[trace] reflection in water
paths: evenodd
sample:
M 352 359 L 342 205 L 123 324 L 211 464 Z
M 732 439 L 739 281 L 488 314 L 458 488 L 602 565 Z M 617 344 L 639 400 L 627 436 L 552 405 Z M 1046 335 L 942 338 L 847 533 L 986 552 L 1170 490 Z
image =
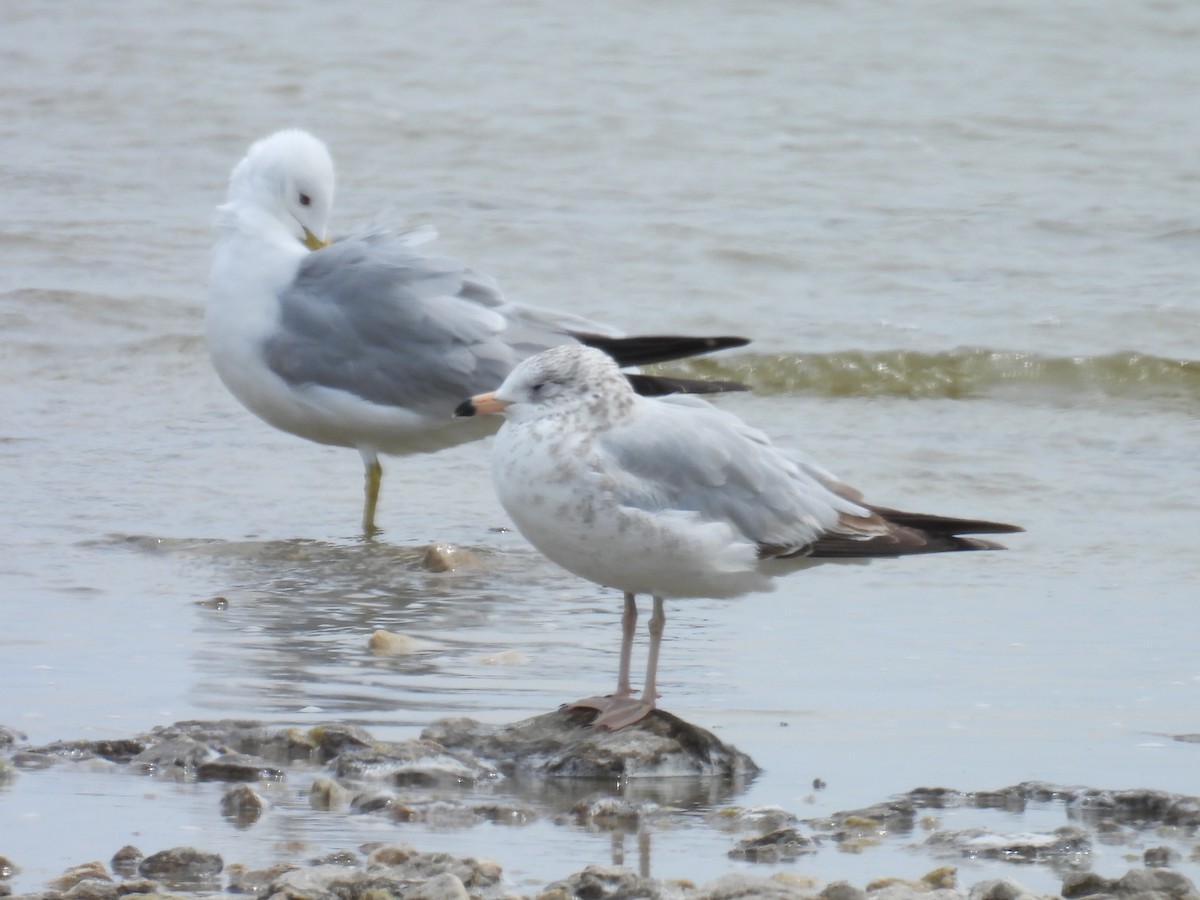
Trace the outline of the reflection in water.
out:
M 596 636 L 598 665 L 608 660 L 617 613 L 597 589 L 568 579 L 531 551 L 500 552 L 488 547 L 470 548 L 472 563 L 454 572 L 431 572 L 424 562 L 426 548 L 372 542 L 164 540 L 138 537 L 125 540 L 141 549 L 193 561 L 199 577 L 212 585 L 212 599 L 196 604 L 195 703 L 201 708 L 236 711 L 238 715 L 295 716 L 303 711 L 342 716 L 364 724 L 421 726 L 441 715 L 471 713 L 488 717 L 553 708 L 570 694 L 553 686 L 563 677 L 578 677 L 579 633 L 563 636 L 542 609 L 551 600 L 558 610 L 575 605 L 574 626 Z M 417 650 L 403 655 L 375 656 L 369 649 L 370 635 L 379 629 L 415 638 Z

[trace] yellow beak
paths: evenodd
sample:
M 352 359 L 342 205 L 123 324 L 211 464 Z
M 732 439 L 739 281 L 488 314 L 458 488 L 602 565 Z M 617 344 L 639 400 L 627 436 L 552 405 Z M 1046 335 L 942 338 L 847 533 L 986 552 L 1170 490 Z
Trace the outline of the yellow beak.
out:
M 309 250 L 314 251 L 320 249 L 329 245 L 329 241 L 323 240 L 307 228 L 304 228 L 304 234 L 303 243 Z

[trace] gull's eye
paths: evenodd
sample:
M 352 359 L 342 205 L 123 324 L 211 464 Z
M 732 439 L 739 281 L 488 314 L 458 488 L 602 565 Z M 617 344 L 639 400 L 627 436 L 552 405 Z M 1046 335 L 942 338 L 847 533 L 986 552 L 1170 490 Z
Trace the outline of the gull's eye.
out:
M 545 386 L 547 382 L 540 382 L 531 386 L 530 390 L 531 396 L 537 397 Z
M 311 205 L 312 200 L 308 194 L 304 193 L 299 193 L 299 201 L 301 205 L 306 207 Z

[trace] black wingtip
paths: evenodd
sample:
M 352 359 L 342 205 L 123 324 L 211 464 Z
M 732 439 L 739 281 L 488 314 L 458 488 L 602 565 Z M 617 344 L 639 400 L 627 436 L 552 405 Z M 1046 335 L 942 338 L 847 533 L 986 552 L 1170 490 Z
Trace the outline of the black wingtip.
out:
M 615 338 L 585 333 L 571 333 L 572 337 L 584 344 L 603 351 L 612 357 L 622 366 L 650 365 L 713 352 L 745 346 L 750 343 L 749 339 L 737 336 L 695 337 L 668 335 L 651 335 Z
M 748 386 L 739 382 L 729 381 L 711 381 L 634 373 L 623 373 L 637 394 L 650 397 L 684 393 L 689 394 L 709 394 L 746 391 L 751 390 Z
M 473 401 L 468 398 L 458 405 L 454 412 L 454 417 L 470 417 L 475 415 L 476 411 Z

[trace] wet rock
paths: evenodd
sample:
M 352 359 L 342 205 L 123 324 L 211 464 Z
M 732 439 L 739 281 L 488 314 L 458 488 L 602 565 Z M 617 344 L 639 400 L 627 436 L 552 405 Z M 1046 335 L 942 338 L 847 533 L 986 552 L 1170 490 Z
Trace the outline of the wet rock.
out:
M 538 820 L 539 816 L 537 810 L 530 806 L 489 803 L 473 803 L 471 807 L 472 812 L 484 820 L 494 824 L 520 826 L 529 824 Z
M 426 548 L 420 564 L 429 571 L 439 573 L 453 571 L 463 568 L 475 567 L 480 565 L 480 557 L 475 553 L 465 548 L 449 543 L 440 543 L 430 545 Z
M 141 738 L 128 738 L 130 739 L 85 741 L 60 741 L 38 747 L 29 748 L 29 752 L 77 761 L 98 758 L 118 763 L 128 763 L 146 748 L 146 741 Z
M 131 760 L 132 764 L 148 772 L 155 772 L 171 769 L 178 769 L 187 772 L 193 772 L 201 764 L 215 755 L 215 751 L 206 744 L 187 736 L 181 735 L 153 743 L 138 754 Z
M 25 742 L 27 738 L 25 734 L 12 727 L 0 725 L 0 749 L 6 749 Z
M 814 879 L 787 873 L 777 873 L 769 877 L 740 873 L 734 873 L 719 878 L 697 889 L 685 893 L 689 900 L 796 900 L 801 897 L 816 897 Z M 670 890 L 668 885 L 668 890 L 660 892 L 660 896 L 665 895 L 664 900 L 678 895 L 679 890 Z
M 972 887 L 968 896 L 969 900 L 1036 900 L 1035 896 L 1026 890 L 1022 885 L 1008 879 L 993 879 L 976 884 Z
M 1061 894 L 1065 898 L 1088 897 L 1092 896 L 1125 900 L 1200 900 L 1200 896 L 1192 882 L 1182 875 L 1169 870 L 1155 869 L 1132 869 L 1120 878 L 1110 879 L 1088 872 L 1070 874 L 1064 879 Z
M 1143 826 L 1151 824 L 1162 824 L 1192 827 L 1200 825 L 1200 797 L 1189 796 L 1154 790 L 1135 790 L 1113 791 L 1094 789 L 1083 789 L 1076 792 L 1067 805 L 1069 809 L 1085 811 L 1094 817 L 1098 811 L 1118 822 Z
M 1146 848 L 1143 854 L 1143 863 L 1148 868 L 1157 868 L 1168 867 L 1181 860 L 1181 855 L 1173 849 L 1165 846 Z
M 465 900 L 471 893 L 493 887 L 499 882 L 501 873 L 498 865 L 469 858 L 460 860 L 447 854 L 419 852 L 410 847 L 388 845 L 372 852 L 368 869 L 329 864 L 290 869 L 277 875 L 265 889 L 265 894 L 298 900 L 317 897 L 403 897 L 407 900 Z
M 61 875 L 49 881 L 47 886 L 55 890 L 65 892 L 86 880 L 112 881 L 105 866 L 100 861 L 92 861 L 71 867 Z
M 665 711 L 656 710 L 640 722 L 615 732 L 591 726 L 598 713 L 591 709 L 562 709 L 509 725 L 500 726 L 486 725 L 467 719 L 443 719 L 432 724 L 421 736 L 445 747 L 476 754 L 506 774 L 520 772 L 562 777 L 621 778 L 679 776 L 685 775 L 732 778 L 750 778 L 759 770 L 748 756 L 721 742 L 710 732 L 687 723 Z
M 9 762 L 18 770 L 37 771 L 46 769 L 56 764 L 59 760 L 48 753 L 40 750 L 20 750 L 13 753 L 9 758 Z
M 631 900 L 636 897 L 648 900 L 661 900 L 663 894 L 658 883 L 649 879 L 641 878 L 625 867 L 590 865 L 582 871 L 550 884 L 538 896 L 540 900 L 551 900 L 555 898 L 577 898 L 581 900 Z M 711 900 L 718 900 L 716 895 Z
M 316 747 L 318 759 L 322 762 L 329 762 L 346 750 L 372 747 L 377 742 L 367 729 L 355 725 L 339 724 L 329 724 L 315 727 L 308 732 L 308 738 Z
M 498 779 L 496 771 L 468 754 L 449 750 L 437 743 L 424 738 L 395 743 L 376 743 L 370 748 L 351 748 L 339 754 L 335 761 L 335 773 L 340 778 L 352 778 L 389 779 L 399 787 L 424 787 L 457 785 Z
M 1000 834 L 983 828 L 935 832 L 926 839 L 925 846 L 939 854 L 949 853 L 971 858 L 986 858 L 1025 862 L 1055 859 L 1073 861 L 1090 853 L 1090 837 L 1084 830 L 1073 826 L 1063 826 L 1049 833 Z
M 150 879 L 137 877 L 125 879 L 117 884 L 118 895 L 124 897 L 134 895 L 156 895 L 161 894 L 161 888 L 158 883 Z
M 728 854 L 730 858 L 754 862 L 776 863 L 782 860 L 794 859 L 803 854 L 816 852 L 816 846 L 813 840 L 801 834 L 793 828 L 782 828 L 771 832 L 741 840 Z
M 383 657 L 404 656 L 433 649 L 437 646 L 434 643 L 405 635 L 380 629 L 372 633 L 368 641 L 368 649 L 374 655 Z
M 5 856 L 0 855 L 0 881 L 9 879 L 20 871 L 18 866 Z
M 265 780 L 283 780 L 286 776 L 283 770 L 273 766 L 266 760 L 260 757 L 236 752 L 229 752 L 200 764 L 196 769 L 196 777 L 202 781 L 247 782 Z
M 832 831 L 834 838 L 840 842 L 853 838 L 876 837 L 894 833 L 910 833 L 917 821 L 917 805 L 906 796 L 856 810 L 838 812 L 825 819 L 807 820 L 806 824 L 823 831 Z
M 315 741 L 308 734 L 295 729 L 278 729 L 253 720 L 227 720 L 205 721 L 193 720 L 155 728 L 149 736 L 154 742 L 184 737 L 197 741 L 220 753 L 235 753 L 257 756 L 279 763 L 311 759 L 316 749 Z
M 240 827 L 247 827 L 255 823 L 261 816 L 265 808 L 265 800 L 246 784 L 240 784 L 224 792 L 221 801 L 221 814 L 225 817 L 232 820 Z
M 444 852 L 422 852 L 406 845 L 387 845 L 374 849 L 368 856 L 368 864 L 385 867 L 394 879 L 423 882 L 443 873 L 453 874 L 462 884 L 471 889 L 491 887 L 499 883 L 503 872 L 499 864 L 491 860 L 479 860 L 472 857 L 459 858 Z
M 282 864 L 263 869 L 250 869 L 240 864 L 232 864 L 225 870 L 228 879 L 227 888 L 228 893 L 245 894 L 261 897 L 267 896 L 273 884 L 285 874 L 300 869 L 298 864 Z
M 110 878 L 85 878 L 62 894 L 64 900 L 116 900 L 120 893 L 118 887 Z
M 310 865 L 330 865 L 355 866 L 360 863 L 360 857 L 354 851 L 346 850 L 335 851 L 310 861 Z
M 454 874 L 447 872 L 431 878 L 405 894 L 405 900 L 469 900 L 469 895 L 463 883 Z
M 852 885 L 845 881 L 838 881 L 827 886 L 817 895 L 822 900 L 866 900 L 867 895 L 865 891 Z
M 723 807 L 711 811 L 704 817 L 709 824 L 723 831 L 752 831 L 762 834 L 798 824 L 799 820 L 797 816 L 779 807 L 770 806 L 753 808 Z
M 125 845 L 114 854 L 110 861 L 110 866 L 115 873 L 127 877 L 135 874 L 144 857 L 143 853 L 136 847 L 132 845 Z
M 161 881 L 175 888 L 198 887 L 210 887 L 215 885 L 224 866 L 222 858 L 218 855 L 187 847 L 180 847 L 157 852 L 144 859 L 138 867 L 138 872 L 143 876 Z
M 332 779 L 323 776 L 315 779 L 309 791 L 309 802 L 312 809 L 325 810 L 331 810 L 344 808 L 351 802 L 352 793 Z

